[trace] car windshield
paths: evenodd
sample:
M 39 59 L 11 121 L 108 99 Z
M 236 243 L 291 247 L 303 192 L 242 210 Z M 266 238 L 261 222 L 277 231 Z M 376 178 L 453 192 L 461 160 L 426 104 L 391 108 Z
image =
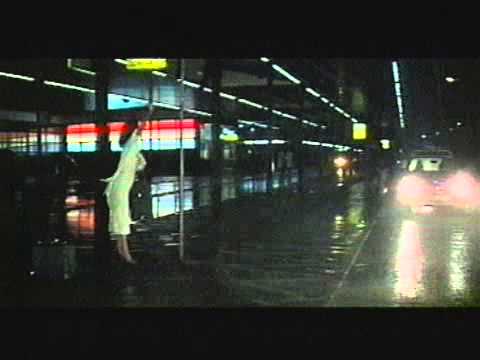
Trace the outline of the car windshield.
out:
M 455 165 L 452 159 L 448 159 L 439 157 L 433 158 L 416 158 L 411 160 L 408 166 L 408 171 L 411 172 L 439 173 L 444 173 L 452 171 L 455 169 Z

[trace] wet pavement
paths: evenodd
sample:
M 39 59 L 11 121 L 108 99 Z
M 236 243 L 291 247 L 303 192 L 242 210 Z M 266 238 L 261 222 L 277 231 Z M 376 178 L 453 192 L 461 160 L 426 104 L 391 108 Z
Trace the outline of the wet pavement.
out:
M 480 268 L 478 263 L 480 230 L 478 213 L 465 213 L 449 211 L 435 210 L 433 214 L 423 215 L 406 215 L 398 210 L 389 198 L 380 209 L 376 218 L 374 227 L 365 240 L 356 260 L 341 287 L 332 295 L 329 305 L 333 306 L 404 307 L 417 306 L 421 307 L 478 306 L 480 290 L 478 283 Z
M 479 267 L 475 261 L 480 248 L 478 214 L 437 213 L 421 216 L 407 216 L 395 207 L 389 194 L 372 196 L 366 183 L 358 180 L 340 187 L 331 178 L 311 177 L 306 193 L 300 194 L 291 187 L 280 188 L 272 196 L 260 191 L 233 197 L 223 202 L 220 242 L 210 243 L 208 227 L 210 215 L 208 207 L 200 207 L 186 214 L 185 263 L 179 261 L 179 246 L 164 246 L 174 239 L 178 217 L 169 215 L 157 219 L 150 231 L 132 236 L 133 252 L 140 264 L 132 267 L 115 262 L 113 275 L 107 283 L 99 284 L 91 272 L 68 281 L 52 283 L 32 280 L 25 306 L 98 307 L 259 307 L 377 307 L 420 306 L 475 306 L 479 303 L 477 282 Z M 93 257 L 89 250 L 78 247 L 77 252 L 79 262 L 89 263 Z M 252 182 L 252 188 L 261 189 L 262 179 Z

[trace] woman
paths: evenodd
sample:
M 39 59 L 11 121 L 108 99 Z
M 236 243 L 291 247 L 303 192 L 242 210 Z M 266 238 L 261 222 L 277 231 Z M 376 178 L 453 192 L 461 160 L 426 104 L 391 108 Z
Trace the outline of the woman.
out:
M 127 237 L 130 233 L 130 226 L 135 223 L 131 218 L 129 202 L 129 194 L 135 179 L 136 172 L 144 169 L 146 165 L 145 159 L 141 153 L 143 142 L 141 136 L 141 130 L 135 126 L 129 126 L 127 133 L 120 141 L 122 148 L 122 154 L 117 169 L 112 177 L 102 180 L 108 183 L 105 193 L 109 210 L 109 231 L 113 241 L 116 237 L 117 245 L 117 252 L 127 263 L 136 264 L 130 253 L 128 246 Z

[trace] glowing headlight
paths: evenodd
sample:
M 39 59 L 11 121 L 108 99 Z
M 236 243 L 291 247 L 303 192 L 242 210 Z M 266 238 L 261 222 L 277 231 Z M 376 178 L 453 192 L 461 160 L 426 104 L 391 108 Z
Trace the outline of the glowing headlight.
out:
M 343 157 L 338 157 L 334 159 L 334 163 L 336 167 L 341 168 L 347 165 L 348 164 L 348 160 Z

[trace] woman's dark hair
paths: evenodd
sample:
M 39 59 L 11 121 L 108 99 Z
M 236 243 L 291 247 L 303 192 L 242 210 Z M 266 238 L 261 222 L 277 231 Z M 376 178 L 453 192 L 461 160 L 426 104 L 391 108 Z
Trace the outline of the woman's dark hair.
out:
M 123 148 L 124 145 L 130 138 L 135 129 L 137 129 L 137 122 L 128 122 L 122 127 L 121 134 L 119 141 L 120 146 L 122 146 Z

